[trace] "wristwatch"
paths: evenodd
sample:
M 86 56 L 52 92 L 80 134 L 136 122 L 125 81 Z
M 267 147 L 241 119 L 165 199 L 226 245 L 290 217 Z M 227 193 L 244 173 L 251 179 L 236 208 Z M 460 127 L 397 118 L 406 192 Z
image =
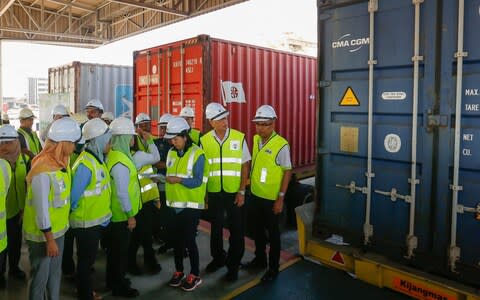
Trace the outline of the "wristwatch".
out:
M 244 196 L 245 194 L 245 190 L 239 190 L 238 193 Z
M 283 192 L 279 192 L 278 195 L 280 197 L 284 197 L 285 195 L 285 193 Z

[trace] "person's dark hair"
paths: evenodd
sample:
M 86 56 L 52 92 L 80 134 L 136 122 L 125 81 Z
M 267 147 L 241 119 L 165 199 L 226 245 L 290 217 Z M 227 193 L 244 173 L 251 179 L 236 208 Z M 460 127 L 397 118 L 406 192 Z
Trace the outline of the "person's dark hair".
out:
M 186 137 L 186 142 L 185 146 L 183 150 L 183 153 L 186 153 L 188 150 L 193 144 L 193 142 L 188 133 L 188 131 L 184 131 L 181 133 L 177 135 L 181 137 Z M 177 152 L 178 154 L 178 149 Z

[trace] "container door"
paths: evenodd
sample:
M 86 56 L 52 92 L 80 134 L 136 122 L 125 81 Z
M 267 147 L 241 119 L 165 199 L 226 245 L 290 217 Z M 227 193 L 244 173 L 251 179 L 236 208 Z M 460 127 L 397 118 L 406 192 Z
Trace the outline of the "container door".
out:
M 173 115 L 178 115 L 183 107 L 188 106 L 192 107 L 195 113 L 195 117 L 192 126 L 193 128 L 202 129 L 203 119 L 203 47 L 202 43 L 191 44 L 189 43 L 183 43 L 173 48 L 168 49 L 168 80 L 169 94 L 168 98 L 169 108 L 169 112 Z
M 330 1 L 328 6 L 319 6 L 320 76 L 320 101 L 318 167 L 319 208 L 315 222 L 315 234 L 336 233 L 342 235 L 347 243 L 359 246 L 368 246 L 374 251 L 402 260 L 405 256 L 411 260 L 429 255 L 432 235 L 430 223 L 433 137 L 427 122 L 435 101 L 435 88 L 436 24 L 436 1 L 427 1 L 414 5 L 411 0 L 383 0 L 358 3 L 346 6 L 344 1 Z
M 444 8 L 444 28 L 448 28 L 444 33 L 442 48 L 442 84 L 441 103 L 442 113 L 448 116 L 449 123 L 447 128 L 442 128 L 439 140 L 438 170 L 437 201 L 439 203 L 436 222 L 446 240 L 439 244 L 442 248 L 437 250 L 448 254 L 448 265 L 452 275 L 460 276 L 463 281 L 477 285 L 480 274 L 480 240 L 478 236 L 480 229 L 480 220 L 478 216 L 480 212 L 480 53 L 478 29 L 480 25 L 480 0 L 475 0 L 448 1 Z

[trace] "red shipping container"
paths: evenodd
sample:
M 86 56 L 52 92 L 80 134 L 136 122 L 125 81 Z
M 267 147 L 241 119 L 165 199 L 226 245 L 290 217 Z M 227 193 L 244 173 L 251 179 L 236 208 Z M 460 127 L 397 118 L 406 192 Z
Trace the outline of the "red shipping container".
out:
M 178 115 L 183 106 L 191 106 L 195 112 L 194 127 L 205 133 L 211 129 L 204 115 L 204 108 L 211 102 L 218 102 L 224 104 L 230 112 L 229 127 L 245 132 L 250 149 L 255 129 L 252 119 L 258 106 L 268 104 L 274 107 L 278 116 L 276 131 L 290 142 L 293 167 L 297 173 L 304 173 L 314 169 L 315 160 L 316 138 L 316 58 L 245 44 L 211 38 L 205 34 L 197 37 L 134 52 L 134 109 L 135 115 L 141 112 L 149 114 L 152 119 L 152 133 L 158 134 L 157 122 L 162 113 L 169 112 L 173 115 Z

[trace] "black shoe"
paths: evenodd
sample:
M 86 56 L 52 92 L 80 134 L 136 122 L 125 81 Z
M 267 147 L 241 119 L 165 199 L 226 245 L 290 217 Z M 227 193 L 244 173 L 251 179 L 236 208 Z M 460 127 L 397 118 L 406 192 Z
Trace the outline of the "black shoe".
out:
M 9 278 L 14 278 L 20 280 L 24 280 L 26 279 L 26 275 L 25 272 L 18 268 L 9 271 Z
M 214 259 L 207 265 L 206 270 L 207 273 L 212 273 L 216 271 L 224 266 L 225 266 L 225 260 L 223 259 Z
M 142 275 L 143 272 L 141 270 L 137 265 L 133 265 L 128 267 L 127 271 L 129 274 L 137 276 Z
M 126 288 L 117 289 L 119 290 L 115 289 L 112 291 L 112 295 L 115 296 L 123 297 L 128 298 L 134 298 L 139 296 L 140 295 L 138 290 L 130 287 L 124 287 Z
M 277 271 L 279 270 L 268 269 L 264 275 L 262 276 L 261 281 L 265 282 L 270 281 L 272 281 L 277 278 L 279 272 Z
M 233 282 L 237 280 L 238 280 L 238 270 L 231 270 L 229 269 L 225 276 L 225 280 L 228 282 Z
M 158 274 L 162 269 L 161 265 L 158 263 L 154 263 L 150 264 L 145 264 L 146 268 L 147 268 L 149 273 L 152 274 Z
M 182 283 L 185 276 L 183 272 L 175 272 L 169 282 L 169 285 L 173 287 L 179 287 Z
M 265 269 L 267 266 L 267 262 L 265 258 L 261 259 L 257 257 L 256 256 L 253 260 L 243 265 L 244 268 L 253 270 L 254 269 Z

